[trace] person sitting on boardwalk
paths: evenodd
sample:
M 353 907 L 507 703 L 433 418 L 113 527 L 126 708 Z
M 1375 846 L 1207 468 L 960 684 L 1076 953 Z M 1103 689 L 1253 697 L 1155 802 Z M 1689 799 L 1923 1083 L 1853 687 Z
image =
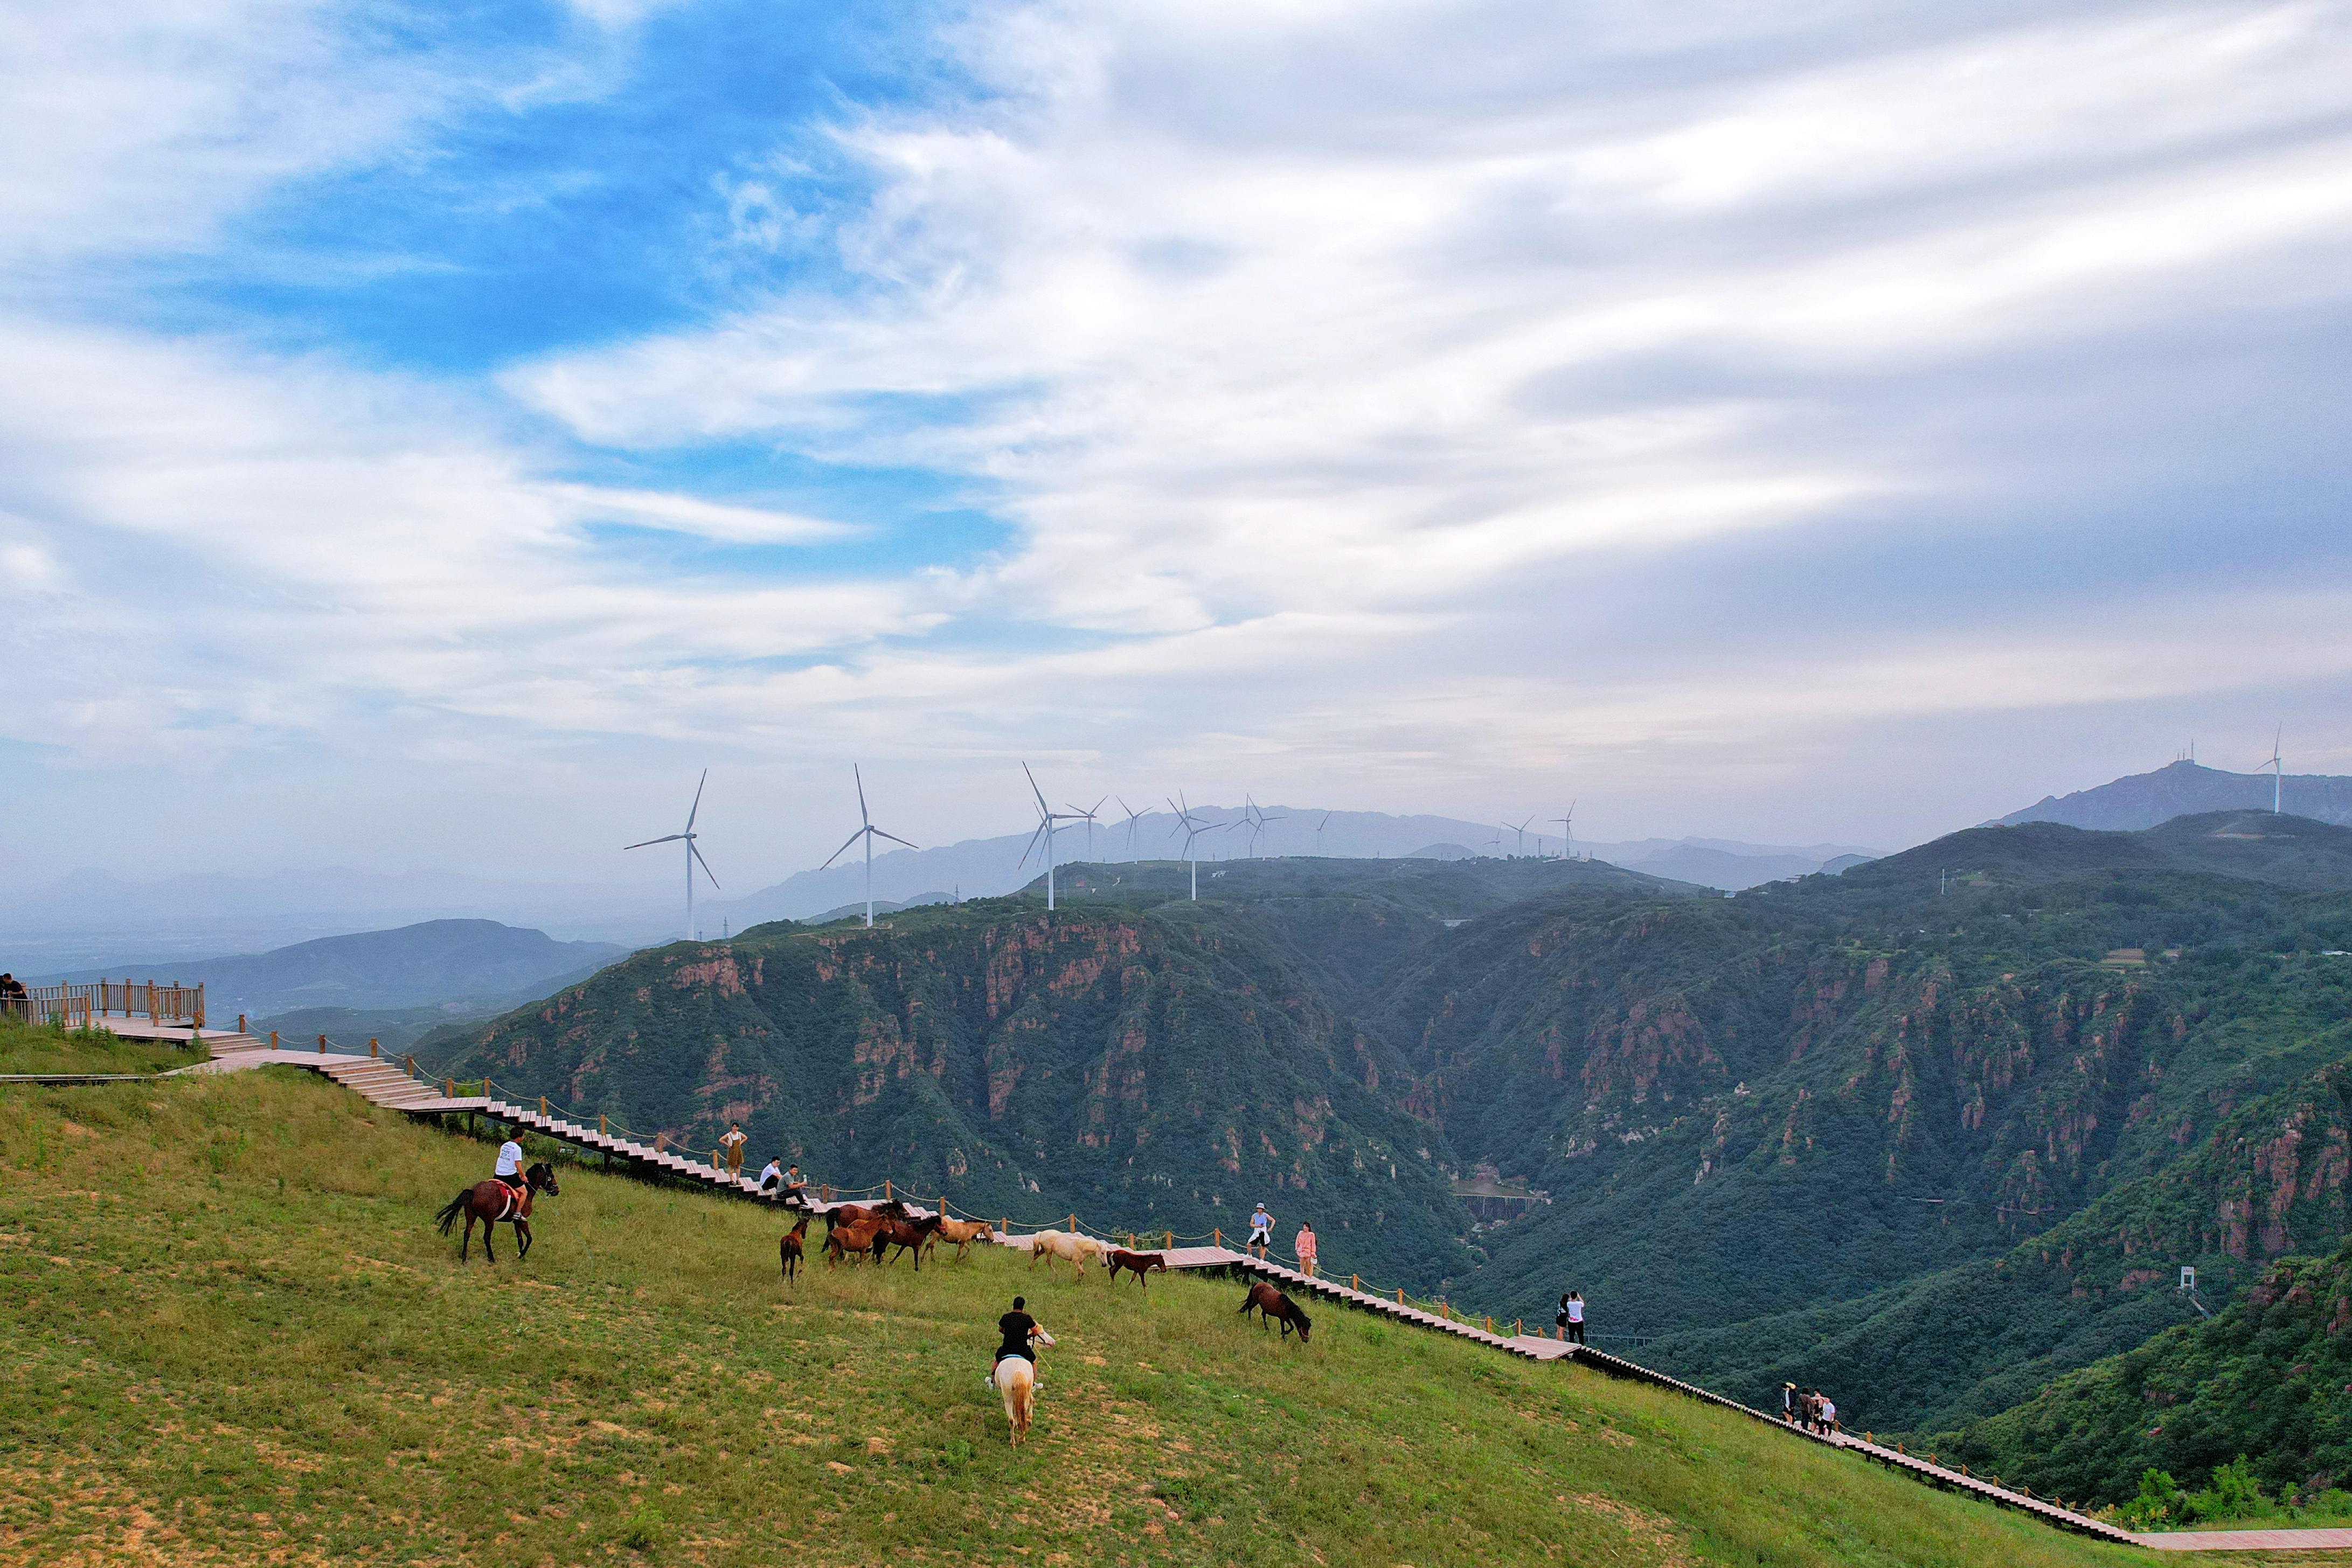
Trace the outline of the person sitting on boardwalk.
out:
M 1309 1224 L 1303 1222 L 1295 1240 L 1294 1250 L 1297 1259 L 1299 1271 L 1311 1278 L 1317 1273 L 1317 1238 Z
M 730 1130 L 719 1142 L 725 1152 L 728 1174 L 731 1180 L 740 1180 L 744 1148 L 748 1141 L 739 1123 L 730 1121 Z
M 1244 1250 L 1252 1252 L 1263 1261 L 1266 1257 L 1266 1250 L 1270 1243 L 1274 1218 L 1261 1201 L 1250 1218 L 1251 1233 Z
M 1025 1297 L 1015 1296 L 1011 1310 L 1000 1317 L 998 1325 L 1002 1341 L 992 1360 L 991 1371 L 983 1382 L 992 1389 L 996 1388 L 995 1367 L 1009 1356 L 1027 1360 L 1033 1367 L 1037 1363 L 1032 1340 L 1044 1335 L 1042 1328 L 1025 1310 Z
M 1572 1290 L 1562 1300 L 1561 1317 L 1564 1341 L 1581 1346 L 1585 1344 L 1585 1303 L 1580 1292 Z
M 780 1186 L 782 1181 L 782 1173 L 780 1157 L 772 1157 L 761 1173 L 758 1180 L 757 1190 L 763 1194 L 772 1187 Z
M 807 1181 L 795 1163 L 788 1167 L 783 1177 L 783 1203 L 789 1207 L 805 1209 L 807 1205 Z

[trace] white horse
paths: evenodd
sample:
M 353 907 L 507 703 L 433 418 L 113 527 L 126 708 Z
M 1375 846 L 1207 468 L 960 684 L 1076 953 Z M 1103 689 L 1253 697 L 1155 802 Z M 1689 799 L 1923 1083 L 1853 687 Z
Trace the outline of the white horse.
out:
M 1029 1427 L 1034 1405 L 1035 1377 L 1034 1363 L 1021 1357 L 1008 1355 L 997 1362 L 992 1380 L 1002 1397 L 1011 1430 L 1011 1443 L 1017 1447 Z M 1031 1340 L 1032 1347 L 1054 1345 L 1055 1342 L 1041 1327 L 1034 1331 Z
M 1092 1258 L 1100 1263 L 1107 1244 L 1083 1234 L 1044 1229 L 1030 1237 L 1033 1272 L 1039 1260 L 1050 1257 L 1070 1261 L 1074 1268 L 1074 1278 L 1083 1279 L 1083 1260 Z

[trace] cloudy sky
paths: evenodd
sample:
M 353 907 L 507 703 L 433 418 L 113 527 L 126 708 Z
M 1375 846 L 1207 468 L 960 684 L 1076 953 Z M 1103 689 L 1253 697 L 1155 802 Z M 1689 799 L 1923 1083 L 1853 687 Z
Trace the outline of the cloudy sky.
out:
M 887 825 L 924 844 L 1020 826 L 1024 756 L 1065 796 L 1122 792 L 1487 816 L 1579 806 L 1588 831 L 1900 845 L 2174 755 L 2251 769 L 2283 722 L 2291 771 L 2352 772 L 2352 533 L 2346 528 L 2352 254 L 2352 5 L 1298 4 L 325 4 L 289 0 L 143 0 L 68 8 L 20 3 L 0 45 L 0 851 L 18 872 L 322 866 L 614 878 L 624 841 L 671 829 L 707 765 L 711 858 L 745 888 L 818 859 L 855 822 L 848 763 L 862 762 Z

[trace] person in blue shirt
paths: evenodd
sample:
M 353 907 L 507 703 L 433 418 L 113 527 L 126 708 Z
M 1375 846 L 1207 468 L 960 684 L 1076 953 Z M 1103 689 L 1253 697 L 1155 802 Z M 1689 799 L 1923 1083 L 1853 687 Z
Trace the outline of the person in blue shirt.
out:
M 1250 1219 L 1251 1232 L 1244 1249 L 1253 1252 L 1262 1261 L 1266 1259 L 1274 1219 L 1262 1201 L 1256 1207 Z

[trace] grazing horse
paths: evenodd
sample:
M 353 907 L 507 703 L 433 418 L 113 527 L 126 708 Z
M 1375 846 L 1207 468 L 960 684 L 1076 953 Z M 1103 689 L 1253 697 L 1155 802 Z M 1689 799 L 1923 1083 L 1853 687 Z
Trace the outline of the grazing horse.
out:
M 789 1284 L 794 1281 L 797 1270 L 803 1258 L 805 1236 L 811 1217 L 803 1213 L 793 1228 L 780 1239 L 780 1266 L 783 1280 Z
M 486 1257 L 492 1265 L 496 1264 L 491 1240 L 497 1223 L 511 1222 L 517 1234 L 519 1262 L 526 1258 L 533 1239 L 528 1221 L 535 1194 L 543 1191 L 551 1196 L 561 1195 L 551 1164 L 540 1163 L 527 1169 L 520 1193 L 508 1182 L 495 1179 L 484 1181 L 462 1191 L 436 1215 L 440 1235 L 448 1236 L 461 1215 L 467 1226 L 461 1247 L 461 1263 L 468 1257 L 471 1235 L 476 1220 L 483 1222 Z
M 1034 1367 L 1029 1360 L 1009 1354 L 997 1361 L 992 1380 L 1001 1394 L 1011 1430 L 1011 1445 L 1018 1447 L 1028 1429 L 1034 1406 Z M 1041 1329 L 1033 1333 L 1032 1346 L 1050 1346 L 1055 1342 Z
M 835 1264 L 872 1251 L 888 1219 L 887 1215 L 869 1215 L 859 1220 L 842 1224 L 829 1231 L 823 1246 L 829 1264 Z
M 1108 1269 L 1108 1279 L 1114 1285 L 1122 1268 L 1136 1273 L 1139 1287 L 1148 1287 L 1148 1271 L 1156 1268 L 1166 1272 L 1167 1267 L 1163 1253 L 1135 1253 L 1124 1249 L 1111 1249 L 1106 1254 Z
M 1050 1257 L 1070 1261 L 1074 1269 L 1074 1279 L 1083 1279 L 1083 1260 L 1088 1258 L 1100 1258 L 1106 1249 L 1101 1242 L 1086 1235 L 1055 1230 L 1043 1230 L 1030 1237 L 1033 1272 L 1038 1261 Z
M 874 1256 L 877 1264 L 884 1262 L 883 1254 L 887 1247 L 896 1246 L 901 1255 L 911 1249 L 915 1255 L 915 1268 L 919 1270 L 923 1249 L 931 1240 L 941 1222 L 940 1216 L 932 1215 L 915 1219 L 902 1219 L 885 1216 L 874 1245 Z
M 960 1261 L 965 1258 L 969 1245 L 975 1241 L 992 1241 L 996 1237 L 992 1226 L 986 1221 L 961 1221 L 941 1217 L 926 1247 L 934 1249 L 941 1239 L 955 1244 L 957 1257 Z
M 1260 1313 L 1261 1321 L 1275 1321 L 1281 1322 L 1283 1337 L 1286 1338 L 1295 1325 L 1302 1344 L 1307 1343 L 1311 1323 L 1307 1314 L 1287 1296 L 1267 1282 L 1261 1280 L 1252 1284 L 1239 1312 L 1245 1316 L 1255 1309 Z

